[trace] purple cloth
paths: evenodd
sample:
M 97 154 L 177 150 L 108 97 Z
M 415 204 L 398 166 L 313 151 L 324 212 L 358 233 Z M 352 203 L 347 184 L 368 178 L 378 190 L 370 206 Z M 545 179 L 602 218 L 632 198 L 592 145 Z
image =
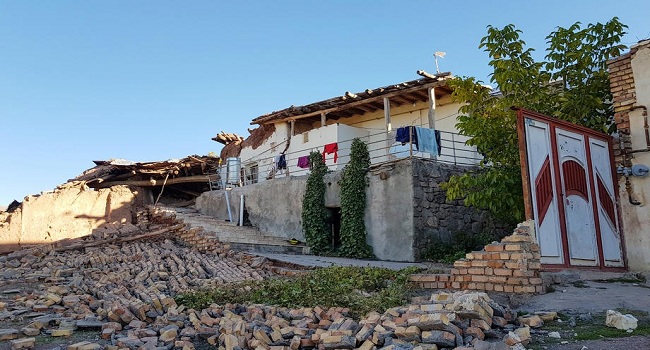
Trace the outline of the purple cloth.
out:
M 298 158 L 298 162 L 297 166 L 301 168 L 309 168 L 309 156 L 302 156 Z

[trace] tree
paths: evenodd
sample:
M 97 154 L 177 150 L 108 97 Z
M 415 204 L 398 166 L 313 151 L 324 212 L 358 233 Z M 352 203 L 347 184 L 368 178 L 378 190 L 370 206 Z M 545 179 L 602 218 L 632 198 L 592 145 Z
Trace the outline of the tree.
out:
M 366 242 L 365 214 L 367 179 L 366 174 L 367 170 L 370 165 L 370 159 L 367 145 L 358 138 L 355 138 L 352 142 L 349 162 L 344 168 L 340 182 L 341 194 L 341 227 L 340 232 L 341 246 L 339 250 L 341 255 L 354 258 L 368 258 L 373 257 L 372 249 Z
M 613 130 L 613 110 L 606 61 L 619 55 L 626 46 L 619 44 L 626 27 L 615 17 L 606 23 L 589 24 L 582 29 L 580 21 L 567 28 L 559 27 L 545 38 L 548 45 L 544 61 L 535 61 L 532 48 L 528 48 L 520 36 L 522 32 L 513 25 L 508 25 L 501 29 L 489 26 L 487 35 L 482 38 L 479 47 L 484 49 L 491 59 L 489 63 L 493 70 L 490 81 L 498 87 L 500 94 L 494 94 L 473 77 L 455 78 L 448 84 L 454 89 L 453 98 L 465 104 L 460 108 L 457 126 L 461 134 L 471 137 L 466 143 L 475 146 L 485 156 L 479 171 L 453 177 L 443 186 L 447 191 L 447 199 L 463 199 L 466 205 L 490 210 L 499 219 L 512 224 L 523 220 L 524 212 L 516 126 L 516 114 L 510 107 L 519 107 L 528 109 L 604 132 Z
M 323 178 L 328 170 L 323 160 L 322 156 L 319 152 L 315 151 L 309 155 L 311 172 L 307 180 L 306 189 L 303 200 L 302 211 L 302 225 L 307 245 L 310 247 L 312 253 L 318 255 L 326 253 L 330 250 L 331 233 L 326 223 L 328 215 L 324 200 L 326 188 Z

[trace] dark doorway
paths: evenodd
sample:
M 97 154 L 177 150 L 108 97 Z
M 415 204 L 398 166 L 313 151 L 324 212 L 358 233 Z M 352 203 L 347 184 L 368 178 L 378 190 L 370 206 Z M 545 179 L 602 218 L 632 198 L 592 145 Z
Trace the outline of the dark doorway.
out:
M 327 208 L 329 212 L 329 218 L 327 224 L 331 231 L 332 242 L 331 243 L 333 248 L 336 249 L 340 247 L 341 243 L 340 238 L 341 216 L 341 209 L 338 207 L 331 208 Z

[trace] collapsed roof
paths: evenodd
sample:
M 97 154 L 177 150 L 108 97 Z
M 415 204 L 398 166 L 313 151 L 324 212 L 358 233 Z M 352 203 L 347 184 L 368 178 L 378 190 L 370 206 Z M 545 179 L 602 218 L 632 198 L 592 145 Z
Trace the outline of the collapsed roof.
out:
M 220 157 L 192 155 L 182 159 L 174 159 L 156 162 L 132 162 L 120 159 L 114 159 L 106 161 L 94 161 L 96 166 L 85 171 L 80 175 L 68 181 L 83 181 L 91 188 L 104 188 L 119 185 L 149 187 L 187 183 L 201 183 L 207 186 L 209 181 L 216 181 Z

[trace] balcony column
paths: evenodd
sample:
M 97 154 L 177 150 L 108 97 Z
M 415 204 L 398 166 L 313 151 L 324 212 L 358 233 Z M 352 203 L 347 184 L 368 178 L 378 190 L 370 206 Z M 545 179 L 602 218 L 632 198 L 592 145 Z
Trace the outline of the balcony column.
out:
M 436 107 L 435 96 L 435 91 L 434 87 L 432 87 L 428 89 L 429 110 L 428 111 L 428 120 L 429 128 L 435 129 L 435 111 Z
M 432 87 L 428 89 L 428 97 L 429 103 L 428 118 L 429 128 L 434 129 L 435 129 L 435 115 L 436 115 L 435 111 L 436 107 L 435 96 L 435 89 L 436 88 Z M 436 159 L 439 157 L 436 155 L 432 155 L 432 159 Z
M 320 116 L 321 118 L 321 127 L 327 126 L 326 125 L 326 114 L 325 112 L 321 112 Z
M 384 103 L 384 112 L 386 132 L 386 145 L 385 150 L 387 156 L 390 152 L 390 148 L 393 142 L 391 135 L 392 128 L 390 110 L 390 101 L 388 97 L 384 97 L 383 101 Z

